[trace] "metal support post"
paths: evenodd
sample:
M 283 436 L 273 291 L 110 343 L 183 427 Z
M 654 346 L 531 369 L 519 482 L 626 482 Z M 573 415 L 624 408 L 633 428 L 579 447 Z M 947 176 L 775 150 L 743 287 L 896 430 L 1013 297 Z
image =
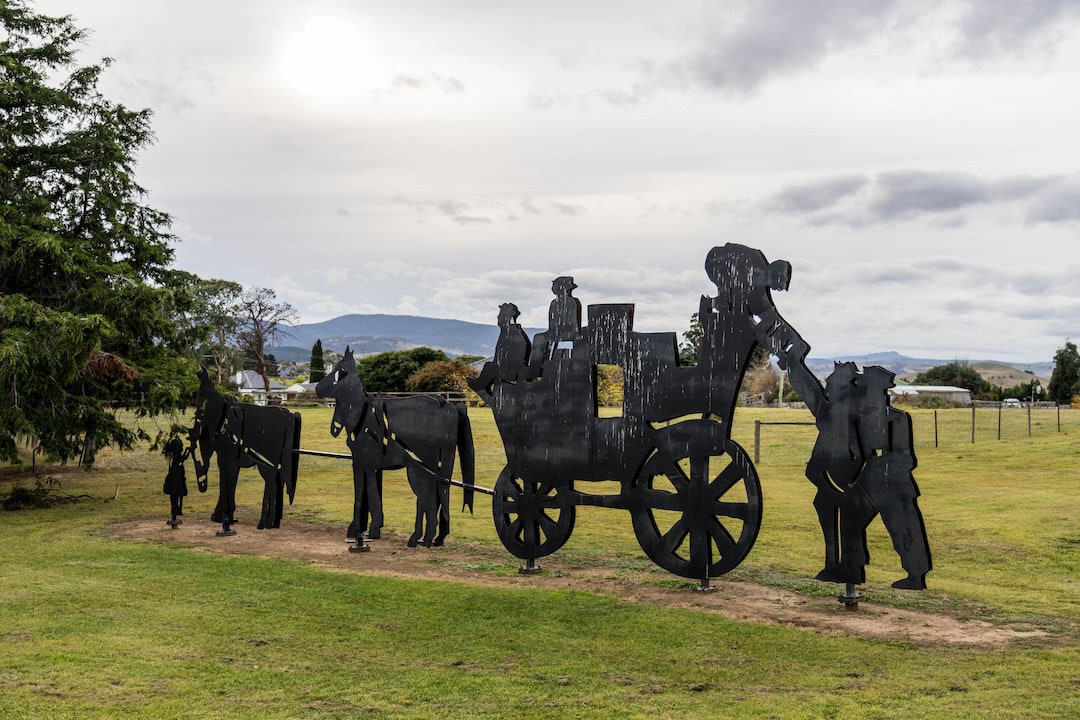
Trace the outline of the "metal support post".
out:
M 754 441 L 754 461 L 755 465 L 760 464 L 760 444 L 761 424 L 761 420 L 755 420 Z
M 535 558 L 527 558 L 525 566 L 519 567 L 518 572 L 520 574 L 537 574 L 542 572 L 542 567 L 536 564 Z
M 846 611 L 858 611 L 859 602 L 864 598 L 862 593 L 857 592 L 855 584 L 851 583 L 846 583 L 845 588 L 845 592 L 836 596 L 838 601 L 842 603 Z

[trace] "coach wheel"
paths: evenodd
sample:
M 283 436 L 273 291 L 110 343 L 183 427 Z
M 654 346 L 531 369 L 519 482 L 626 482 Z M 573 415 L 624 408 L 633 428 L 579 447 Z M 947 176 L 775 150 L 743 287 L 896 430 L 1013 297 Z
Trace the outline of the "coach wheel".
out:
M 676 449 L 659 447 L 645 462 L 636 482 L 634 506 L 631 511 L 635 534 L 642 548 L 654 563 L 677 575 L 699 579 L 707 586 L 709 578 L 721 575 L 735 568 L 747 555 L 755 542 L 761 521 L 761 490 L 756 472 L 744 450 L 731 440 L 705 437 Z
M 528 481 L 515 477 L 507 465 L 496 481 L 492 505 L 495 527 L 500 539 L 509 552 L 519 558 L 529 560 L 552 554 L 565 544 L 573 530 L 576 514 L 574 506 L 563 503 L 556 488 L 547 483 Z

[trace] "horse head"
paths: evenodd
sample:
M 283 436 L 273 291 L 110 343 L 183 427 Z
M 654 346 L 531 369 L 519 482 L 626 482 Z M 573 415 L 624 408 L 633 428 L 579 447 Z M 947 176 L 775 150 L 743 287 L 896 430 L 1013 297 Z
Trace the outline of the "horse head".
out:
M 197 395 L 194 423 L 188 434 L 199 490 L 204 493 L 207 488 L 207 475 L 214 450 L 213 436 L 220 425 L 223 406 L 222 398 L 211 380 L 205 368 L 201 368 L 197 374 L 200 381 L 200 386 Z
M 332 369 L 316 386 L 316 395 L 321 398 L 334 398 L 335 408 L 330 430 L 333 437 L 338 437 L 344 428 L 348 433 L 356 430 L 360 424 L 366 404 L 366 394 L 357 373 L 356 363 L 351 348 L 347 347 L 345 353 Z

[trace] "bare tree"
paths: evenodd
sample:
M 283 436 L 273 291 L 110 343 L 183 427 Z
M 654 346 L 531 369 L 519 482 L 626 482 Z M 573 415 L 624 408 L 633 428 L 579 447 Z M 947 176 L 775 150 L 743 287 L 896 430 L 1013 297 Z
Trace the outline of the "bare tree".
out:
M 241 294 L 239 306 L 242 319 L 237 338 L 240 347 L 255 359 L 256 369 L 262 378 L 268 401 L 270 396 L 270 382 L 266 367 L 265 346 L 288 334 L 284 326 L 294 322 L 296 318 L 295 310 L 286 302 L 277 302 L 275 291 L 268 288 L 248 288 Z

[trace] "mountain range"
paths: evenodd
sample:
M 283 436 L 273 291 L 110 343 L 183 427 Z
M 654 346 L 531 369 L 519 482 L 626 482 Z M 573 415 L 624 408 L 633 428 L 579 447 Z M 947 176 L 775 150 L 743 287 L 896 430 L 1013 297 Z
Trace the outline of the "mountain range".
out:
M 318 323 L 293 325 L 288 328 L 287 343 L 272 349 L 274 356 L 280 360 L 307 362 L 310 358 L 311 348 L 317 340 L 321 340 L 323 348 L 342 353 L 348 345 L 356 355 L 361 355 L 426 346 L 442 350 L 451 356 L 476 355 L 487 357 L 493 355 L 500 329 L 494 324 L 487 325 L 457 320 L 402 315 L 364 314 L 348 314 Z M 541 329 L 525 328 L 530 337 Z
M 824 377 L 832 372 L 834 364 L 838 362 L 854 362 L 860 366 L 878 365 L 886 368 L 901 378 L 912 380 L 916 374 L 937 366 L 957 362 L 956 358 L 947 359 L 913 358 L 891 351 L 858 355 L 853 355 L 831 358 L 808 357 L 806 361 L 807 366 L 817 377 Z M 993 384 L 997 386 L 1009 387 L 1030 381 L 1031 374 L 1037 377 L 1047 385 L 1053 369 L 1053 361 L 1026 363 L 1007 362 L 990 359 L 964 361 Z
M 476 355 L 487 357 L 493 355 L 499 332 L 498 326 L 455 320 L 402 315 L 368 314 L 347 314 L 322 322 L 289 326 L 287 343 L 271 349 L 278 361 L 308 362 L 312 348 L 316 340 L 321 340 L 324 349 L 343 352 L 348 345 L 356 355 L 360 355 L 425 346 L 442 350 L 451 356 Z M 836 362 L 854 362 L 861 366 L 878 365 L 885 367 L 898 376 L 912 376 L 927 369 L 952 362 L 957 359 L 912 358 L 893 351 L 825 358 L 809 357 L 806 362 L 809 369 L 820 377 L 828 376 Z M 1016 377 L 1018 385 L 1024 375 L 1033 374 L 1047 382 L 1053 369 L 1052 361 L 1029 363 L 1007 363 L 989 359 L 967 361 L 983 374 L 1001 378 L 995 385 L 1001 385 Z M 525 332 L 531 337 L 542 328 L 525 328 Z

